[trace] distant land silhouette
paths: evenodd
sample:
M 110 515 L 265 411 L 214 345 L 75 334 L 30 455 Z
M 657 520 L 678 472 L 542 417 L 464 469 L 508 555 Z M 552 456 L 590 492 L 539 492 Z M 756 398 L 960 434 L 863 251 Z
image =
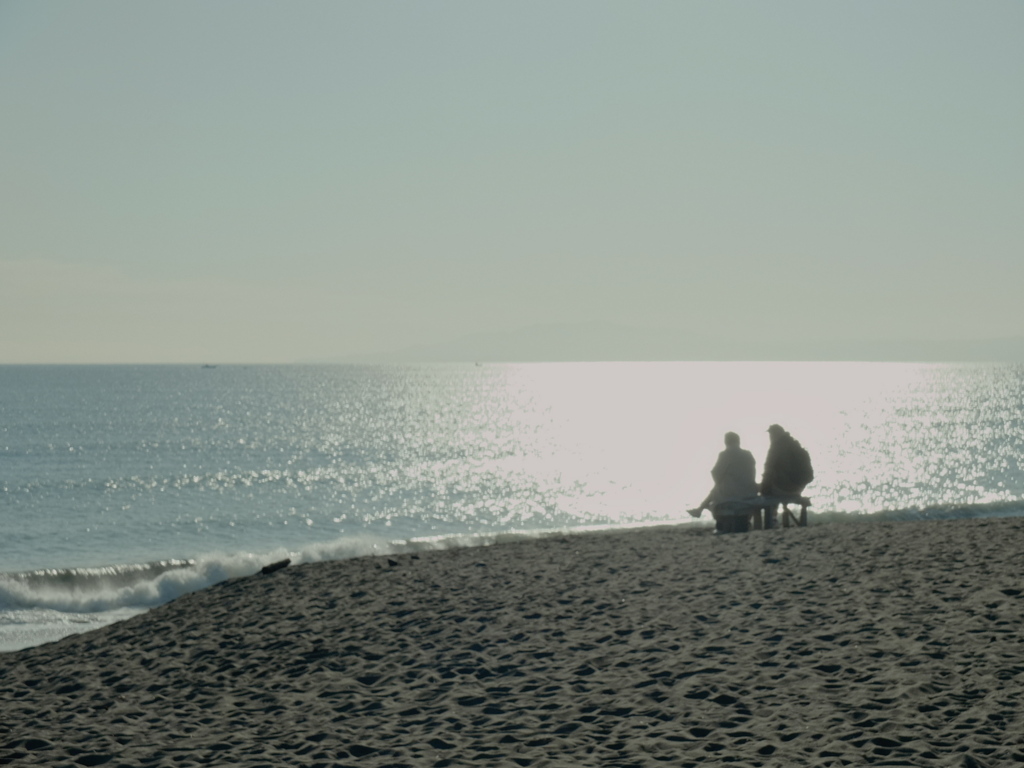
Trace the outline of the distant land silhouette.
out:
M 727 340 L 663 329 L 651 330 L 600 324 L 559 324 L 534 326 L 507 332 L 469 334 L 443 343 L 408 348 L 387 353 L 358 355 L 345 358 L 344 362 L 562 362 L 605 361 L 668 361 L 681 360 L 704 361 L 880 361 L 933 362 L 1024 362 L 1024 337 L 975 340 L 908 340 L 898 341 L 858 340 L 819 340 L 766 343 L 762 340 Z

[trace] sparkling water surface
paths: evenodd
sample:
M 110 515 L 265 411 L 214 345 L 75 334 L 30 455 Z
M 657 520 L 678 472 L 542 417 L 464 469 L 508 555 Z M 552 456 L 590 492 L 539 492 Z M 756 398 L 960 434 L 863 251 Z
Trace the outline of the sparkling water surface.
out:
M 41 619 L 40 611 L 114 611 L 159 603 L 183 591 L 254 569 L 273 556 L 319 559 L 395 550 L 396 542 L 426 539 L 434 545 L 485 543 L 498 534 L 689 521 L 684 511 L 704 498 L 724 431 L 737 431 L 761 464 L 768 447 L 766 426 L 780 422 L 810 450 L 817 477 L 808 490 L 818 513 L 882 513 L 910 517 L 1024 514 L 1024 369 L 1018 366 L 833 363 L 569 363 L 563 364 L 371 366 L 0 366 L 0 575 L 0 623 Z M 193 570 L 176 568 L 127 573 L 123 567 L 174 559 L 196 561 Z M 23 574 L 41 568 L 62 575 L 44 589 Z M 121 582 L 95 581 L 87 570 L 113 566 Z

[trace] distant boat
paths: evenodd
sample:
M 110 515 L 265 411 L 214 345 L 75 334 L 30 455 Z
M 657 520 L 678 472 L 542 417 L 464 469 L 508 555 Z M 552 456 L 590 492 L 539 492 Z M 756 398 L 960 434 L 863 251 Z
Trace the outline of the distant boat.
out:
M 204 364 L 200 366 L 202 367 L 200 368 L 207 369 L 212 369 L 217 367 L 216 365 Z

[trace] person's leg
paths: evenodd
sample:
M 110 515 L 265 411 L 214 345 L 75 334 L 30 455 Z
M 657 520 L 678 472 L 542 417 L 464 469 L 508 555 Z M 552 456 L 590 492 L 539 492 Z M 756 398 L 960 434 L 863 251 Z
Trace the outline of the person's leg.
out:
M 735 531 L 744 533 L 749 532 L 751 516 L 750 514 L 739 514 L 735 516 Z

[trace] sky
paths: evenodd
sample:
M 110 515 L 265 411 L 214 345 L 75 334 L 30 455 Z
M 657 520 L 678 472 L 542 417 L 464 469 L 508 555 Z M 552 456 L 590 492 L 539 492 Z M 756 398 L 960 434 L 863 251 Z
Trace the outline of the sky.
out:
M 0 0 L 0 363 L 246 363 L 339 360 L 444 344 L 470 334 L 506 334 L 550 326 L 617 327 L 756 347 L 777 338 L 810 342 L 1024 338 L 1024 2 L 1007 1 L 686 1 L 348 2 Z

